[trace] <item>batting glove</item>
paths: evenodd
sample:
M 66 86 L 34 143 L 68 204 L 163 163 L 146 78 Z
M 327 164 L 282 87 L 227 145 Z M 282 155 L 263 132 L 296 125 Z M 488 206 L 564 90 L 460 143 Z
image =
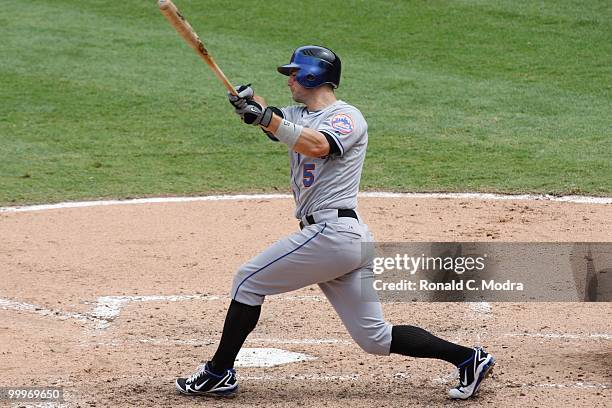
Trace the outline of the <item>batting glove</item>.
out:
M 264 108 L 258 103 L 252 100 L 248 100 L 245 104 L 244 108 L 236 109 L 236 112 L 246 124 L 250 124 L 255 126 L 260 125 L 264 127 L 269 127 L 273 115 L 273 111 L 269 108 Z
M 233 93 L 228 92 L 228 98 L 230 103 L 237 109 L 242 109 L 246 107 L 247 101 L 251 100 L 254 96 L 254 92 L 250 84 L 245 85 L 241 85 L 235 88 L 237 96 L 232 94 Z

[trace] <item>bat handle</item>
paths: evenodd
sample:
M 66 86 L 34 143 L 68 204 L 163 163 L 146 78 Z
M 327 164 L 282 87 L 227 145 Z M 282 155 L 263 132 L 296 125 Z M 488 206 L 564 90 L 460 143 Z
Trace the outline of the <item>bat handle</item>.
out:
M 207 63 L 211 67 L 213 72 L 217 77 L 224 85 L 228 91 L 230 93 L 235 96 L 239 96 L 235 89 L 233 85 L 232 85 L 224 74 L 217 65 L 215 61 L 210 57 L 205 59 Z

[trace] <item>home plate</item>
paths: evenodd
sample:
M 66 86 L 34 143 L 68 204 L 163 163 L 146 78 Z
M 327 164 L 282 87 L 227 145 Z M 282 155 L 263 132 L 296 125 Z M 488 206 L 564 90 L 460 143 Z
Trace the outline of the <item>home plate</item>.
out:
M 315 357 L 300 353 L 293 352 L 275 348 L 242 348 L 238 354 L 235 364 L 236 367 L 271 367 L 279 365 L 317 359 Z

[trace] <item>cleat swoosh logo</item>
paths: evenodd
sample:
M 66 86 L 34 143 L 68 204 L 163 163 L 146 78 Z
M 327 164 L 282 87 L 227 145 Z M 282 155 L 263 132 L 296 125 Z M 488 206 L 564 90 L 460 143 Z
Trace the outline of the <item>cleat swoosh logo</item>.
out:
M 464 373 L 464 377 L 465 378 L 461 379 L 461 383 L 462 385 L 466 385 L 467 387 L 467 370 L 465 370 Z
M 199 385 L 194 385 L 194 389 L 197 391 L 200 391 L 206 384 L 209 380 L 210 379 L 206 379 L 204 382 Z

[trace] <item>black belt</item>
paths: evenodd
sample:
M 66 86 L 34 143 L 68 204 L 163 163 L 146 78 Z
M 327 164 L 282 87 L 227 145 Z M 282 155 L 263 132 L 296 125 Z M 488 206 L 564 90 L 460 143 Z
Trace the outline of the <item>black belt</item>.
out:
M 358 219 L 357 215 L 355 211 L 351 209 L 338 209 L 338 218 L 343 217 L 348 217 L 356 219 Z M 315 221 L 313 215 L 307 215 L 305 218 L 309 225 L 315 224 Z M 303 229 L 304 225 L 302 221 L 300 219 L 300 229 Z

